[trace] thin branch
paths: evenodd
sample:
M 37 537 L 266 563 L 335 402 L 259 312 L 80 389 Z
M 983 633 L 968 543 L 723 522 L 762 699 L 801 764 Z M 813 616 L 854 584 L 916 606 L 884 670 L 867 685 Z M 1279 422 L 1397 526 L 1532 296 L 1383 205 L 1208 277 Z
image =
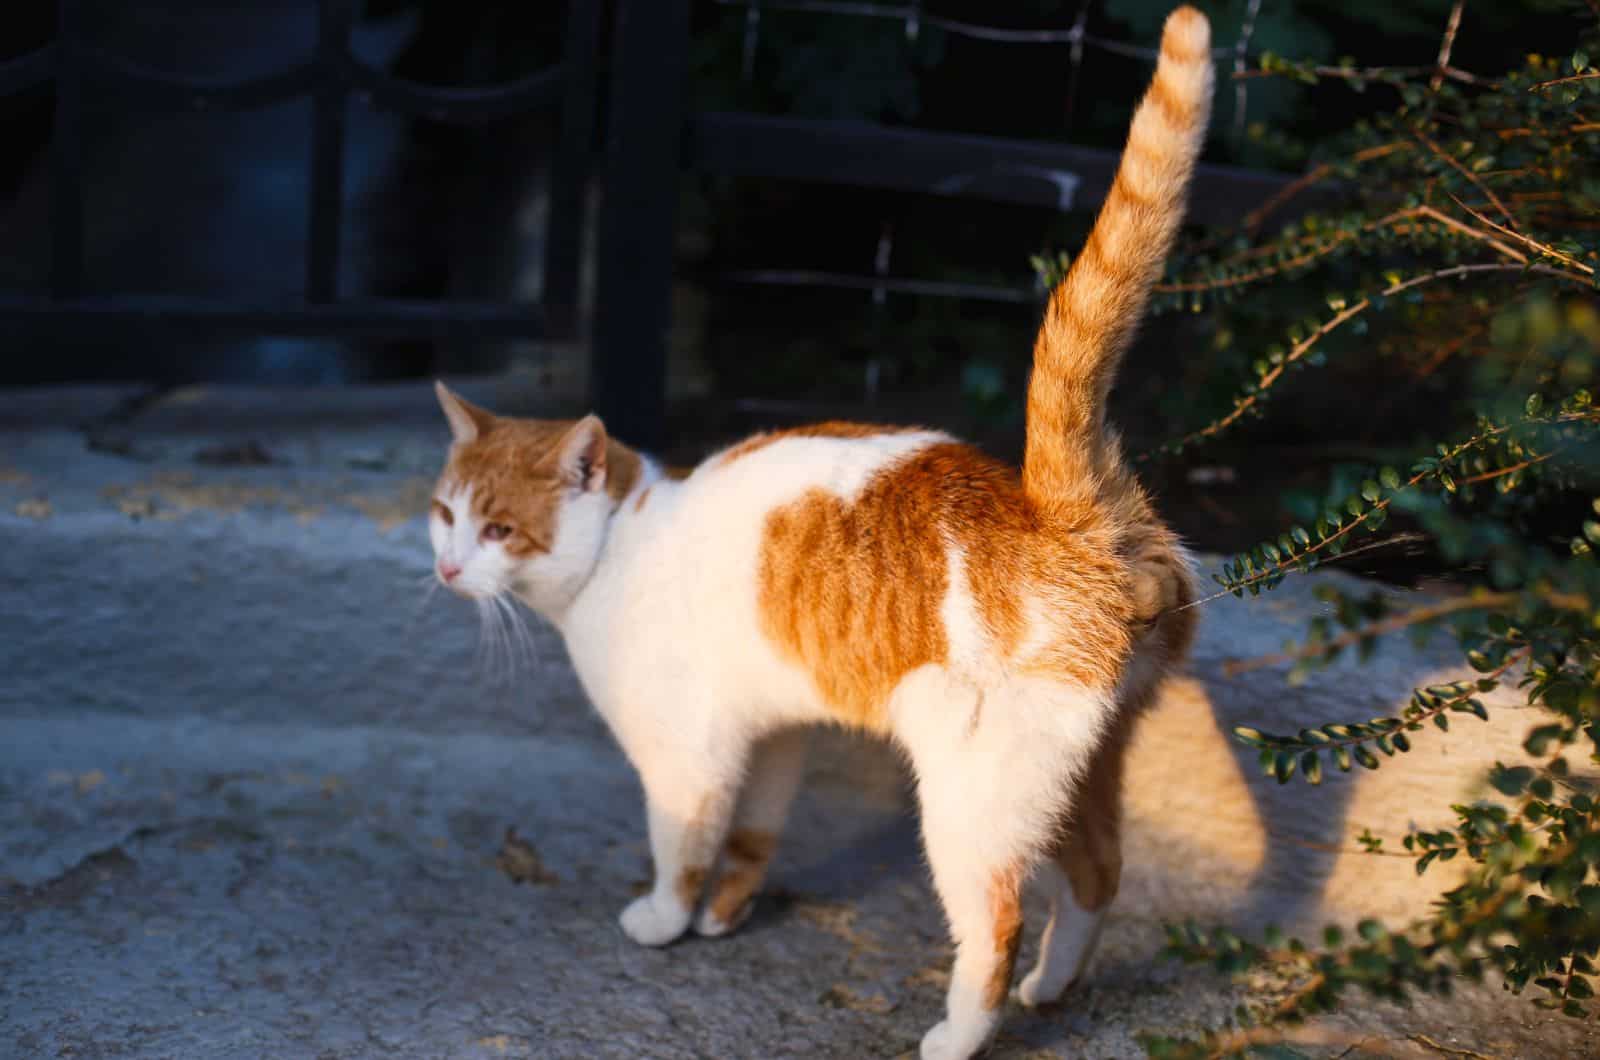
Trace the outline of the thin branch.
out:
M 1334 174 L 1334 164 L 1323 163 L 1286 185 L 1255 210 L 1245 216 L 1243 227 L 1248 231 L 1256 229 L 1266 217 L 1296 195 Z M 1355 153 L 1348 161 L 1357 164 L 1386 156 L 1397 152 L 1411 150 L 1413 146 L 1409 141 L 1397 141 L 1390 143 L 1367 148 Z
M 1482 223 L 1511 238 L 1516 239 L 1540 254 L 1563 262 L 1591 277 L 1595 271 L 1593 267 L 1584 264 L 1576 259 L 1549 246 L 1534 240 L 1518 232 L 1509 230 L 1497 224 L 1452 195 L 1457 205 Z
M 1364 225 L 1358 230 L 1336 232 L 1332 238 L 1295 257 L 1282 262 L 1215 280 L 1193 281 L 1154 285 L 1151 290 L 1156 293 L 1192 293 L 1241 286 L 1307 265 L 1361 235 L 1367 234 L 1377 229 L 1418 215 L 1421 208 L 1412 208 L 1397 211 Z
M 1413 487 L 1435 472 L 1425 467 L 1390 492 L 1359 517 L 1353 517 L 1338 530 L 1295 556 L 1280 561 L 1218 592 L 1172 609 L 1175 612 L 1202 605 L 1243 590 L 1270 578 L 1299 569 L 1303 560 L 1348 535 L 1364 523 L 1373 511 L 1387 510 L 1395 496 Z M 1600 412 L 1562 413 L 1547 420 L 1519 421 L 1494 427 L 1462 442 L 1440 457 L 1439 464 L 1445 464 L 1458 458 L 1464 453 L 1516 427 L 1526 426 L 1530 422 L 1556 423 L 1600 421 Z M 1421 534 L 1401 534 L 1337 554 L 1337 558 L 1346 559 L 1374 549 L 1413 540 L 1425 540 Z
M 1559 455 L 1571 447 L 1564 446 L 1547 453 L 1526 459 L 1516 464 L 1483 473 L 1459 480 L 1459 484 L 1463 485 L 1472 484 L 1504 477 L 1545 461 Z
M 1288 573 L 1299 568 L 1292 560 L 1282 562 L 1267 571 L 1260 572 L 1241 582 L 1237 586 L 1224 589 L 1170 610 L 1176 612 L 1203 605 L 1233 594 L 1238 589 L 1246 588 L 1278 573 Z M 1418 533 L 1403 533 L 1394 535 L 1341 552 L 1323 562 L 1323 566 L 1337 561 L 1346 561 L 1360 555 L 1388 547 L 1427 540 L 1425 535 Z M 1353 529 L 1359 521 L 1350 524 L 1346 529 Z
M 1529 91 L 1541 91 L 1553 87 L 1574 82 L 1592 79 L 1600 77 L 1600 72 L 1587 72 L 1545 81 L 1530 86 Z
M 1408 1036 L 1409 1040 L 1447 1056 L 1460 1057 L 1466 1060 L 1498 1060 L 1495 1057 L 1468 1049 L 1457 1049 L 1443 1045 L 1424 1034 L 1416 1033 Z
M 1224 676 L 1231 677 L 1283 664 L 1324 657 L 1369 638 L 1373 638 L 1463 612 L 1492 609 L 1514 603 L 1518 595 L 1512 593 L 1489 594 L 1459 597 L 1400 613 L 1378 622 L 1348 631 L 1326 642 L 1308 644 L 1283 652 L 1242 660 L 1231 660 L 1223 665 Z
M 1299 361 L 1323 338 L 1373 305 L 1373 297 L 1369 296 L 1345 308 L 1320 326 L 1310 335 L 1296 343 L 1280 363 L 1271 367 L 1260 379 L 1254 391 L 1238 402 L 1232 412 L 1181 439 L 1177 445 L 1184 447 L 1211 437 L 1231 426 L 1260 401 L 1263 394 L 1280 379 L 1291 365 Z M 1473 273 L 1515 271 L 1524 273 L 1533 272 L 1575 280 L 1582 280 L 1566 269 L 1520 264 L 1469 264 L 1440 269 L 1392 284 L 1382 290 L 1377 297 L 1388 297 L 1428 283 Z M 1147 452 L 1139 455 L 1139 461 L 1147 460 L 1153 453 Z
M 1494 237 L 1473 228 L 1431 206 L 1424 205 L 1415 209 L 1416 213 L 1442 224 L 1461 234 L 1484 242 L 1505 256 L 1519 263 L 1527 263 L 1527 257 L 1519 251 Z
M 1308 644 L 1280 653 L 1243 660 L 1228 661 L 1223 667 L 1224 675 L 1230 677 L 1282 664 L 1323 657 L 1369 638 L 1373 638 L 1464 612 L 1496 609 L 1513 605 L 1524 595 L 1514 592 L 1469 594 L 1413 609 L 1344 633 L 1324 643 Z M 1551 592 L 1535 594 L 1541 599 L 1565 610 L 1589 610 L 1589 598 L 1581 594 Z
M 1418 132 L 1415 137 L 1437 157 L 1453 168 L 1482 192 L 1507 220 L 1512 228 L 1516 227 L 1515 218 L 1495 193 L 1474 174 L 1452 156 L 1444 151 L 1430 139 Z
M 1256 19 L 1260 8 L 1261 0 L 1249 0 L 1244 21 L 1234 50 L 1235 108 L 1233 123 L 1232 138 L 1237 145 L 1246 130 L 1247 85 L 1240 75 L 1245 71 L 1249 40 L 1253 33 Z
M 1450 13 L 1436 63 L 1437 71 L 1430 82 L 1431 89 L 1436 92 L 1441 87 L 1447 71 L 1450 67 L 1450 59 L 1453 46 L 1461 20 L 1465 0 L 1456 0 Z

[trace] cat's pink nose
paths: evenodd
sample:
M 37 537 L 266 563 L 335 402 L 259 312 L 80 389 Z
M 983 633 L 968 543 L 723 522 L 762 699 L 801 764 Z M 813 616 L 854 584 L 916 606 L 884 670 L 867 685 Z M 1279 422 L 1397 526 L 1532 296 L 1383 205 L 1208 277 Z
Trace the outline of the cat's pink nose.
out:
M 461 567 L 444 560 L 439 560 L 437 567 L 438 573 L 442 580 L 448 583 L 452 582 L 461 572 Z

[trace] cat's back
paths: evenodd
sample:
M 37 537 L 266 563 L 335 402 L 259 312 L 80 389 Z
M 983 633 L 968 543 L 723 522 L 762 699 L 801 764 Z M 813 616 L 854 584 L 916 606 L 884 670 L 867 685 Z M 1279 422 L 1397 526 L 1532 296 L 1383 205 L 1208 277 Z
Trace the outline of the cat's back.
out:
M 686 479 L 672 530 L 695 572 L 683 585 L 714 608 L 735 610 L 780 656 L 808 670 L 828 708 L 842 718 L 876 728 L 892 688 L 911 670 L 931 663 L 970 672 L 1001 672 L 1011 665 L 1060 664 L 1083 675 L 1119 660 L 1121 572 L 1114 559 L 1055 527 L 1044 526 L 1023 493 L 1018 470 L 940 432 L 828 422 L 804 429 L 756 435 L 709 458 Z

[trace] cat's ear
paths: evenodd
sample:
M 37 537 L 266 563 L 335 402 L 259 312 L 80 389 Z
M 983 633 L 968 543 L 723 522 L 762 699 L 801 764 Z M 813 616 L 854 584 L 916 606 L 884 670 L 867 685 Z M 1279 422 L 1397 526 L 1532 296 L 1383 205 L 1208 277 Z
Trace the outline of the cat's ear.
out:
M 440 381 L 436 381 L 435 388 L 438 399 L 451 429 L 454 443 L 471 443 L 488 430 L 494 419 L 493 414 L 468 402 L 451 391 Z
M 559 443 L 557 459 L 561 476 L 572 487 L 586 491 L 596 491 L 604 488 L 606 477 L 607 435 L 602 421 L 591 413 L 573 426 Z

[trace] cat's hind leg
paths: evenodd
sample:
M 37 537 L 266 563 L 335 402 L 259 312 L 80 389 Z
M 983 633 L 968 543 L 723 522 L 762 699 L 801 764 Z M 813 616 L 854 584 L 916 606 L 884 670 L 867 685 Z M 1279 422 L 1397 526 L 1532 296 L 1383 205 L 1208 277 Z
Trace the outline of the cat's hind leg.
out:
M 984 1050 L 996 1034 L 1009 992 L 1022 928 L 1021 887 L 1052 841 L 1072 792 L 1072 777 L 1089 753 L 1104 706 L 1095 697 L 1043 681 L 1020 681 L 1011 689 L 992 690 L 987 697 L 929 683 L 930 696 L 921 703 L 907 702 L 895 729 L 910 753 L 917 776 L 924 839 L 934 879 L 956 946 L 944 1019 L 927 1033 L 921 1044 L 921 1060 L 964 1060 Z
M 1050 919 L 1042 935 L 1037 963 L 1018 986 L 1018 1000 L 1030 1007 L 1057 1001 L 1066 990 L 1082 978 L 1099 943 L 1107 908 L 1117 892 L 1121 871 L 1120 839 L 1115 806 L 1102 818 L 1102 808 L 1080 802 L 1082 817 L 1061 838 L 1060 845 L 1042 865 L 1039 875 L 1050 897 Z
M 1057 834 L 1038 875 L 1050 899 L 1050 918 L 1042 936 L 1037 963 L 1018 986 L 1018 1000 L 1030 1007 L 1057 1001 L 1068 988 L 1082 979 L 1099 943 L 1106 911 L 1119 889 L 1122 869 L 1121 834 L 1121 793 L 1126 759 L 1137 714 L 1152 701 L 1158 684 L 1151 671 L 1134 672 L 1122 709 L 1101 743 L 1096 747 L 1073 797 L 1070 818 Z
M 796 728 L 778 731 L 761 740 L 752 753 L 732 825 L 724 845 L 718 873 L 707 894 L 706 902 L 695 921 L 696 932 L 707 937 L 729 934 L 744 922 L 752 909 L 754 897 L 763 883 L 781 831 L 802 779 L 811 736 L 809 729 Z

